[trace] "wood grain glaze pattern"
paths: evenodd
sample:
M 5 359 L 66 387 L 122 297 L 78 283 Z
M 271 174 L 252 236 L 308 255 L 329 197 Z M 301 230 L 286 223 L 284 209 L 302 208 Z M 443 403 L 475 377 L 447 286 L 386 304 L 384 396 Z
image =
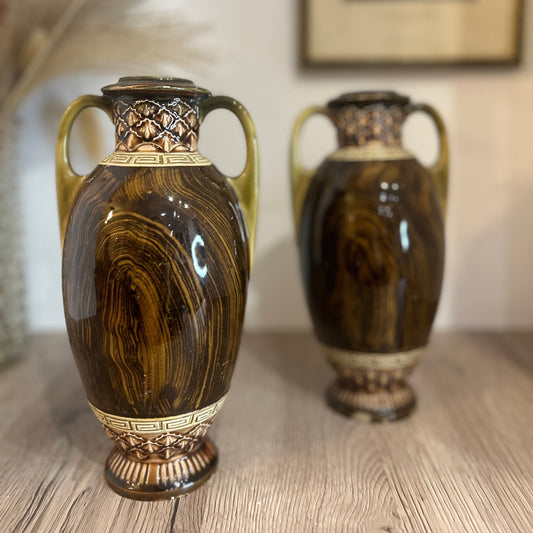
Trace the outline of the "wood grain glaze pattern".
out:
M 249 270 L 249 260 L 245 226 L 235 194 L 214 166 L 142 168 L 99 166 L 84 180 L 73 206 L 65 236 L 63 264 L 63 289 L 66 321 L 72 349 L 90 402 L 103 411 L 123 416 L 146 417 L 170 416 L 199 409 L 219 400 L 228 389 L 241 334 Z
M 365 352 L 398 352 L 410 350 L 426 344 L 437 307 L 442 283 L 444 252 L 444 231 L 437 193 L 427 172 L 413 159 L 395 161 L 355 162 L 327 161 L 319 168 L 310 185 L 303 208 L 299 243 L 304 286 L 316 333 L 321 342 L 344 349 Z

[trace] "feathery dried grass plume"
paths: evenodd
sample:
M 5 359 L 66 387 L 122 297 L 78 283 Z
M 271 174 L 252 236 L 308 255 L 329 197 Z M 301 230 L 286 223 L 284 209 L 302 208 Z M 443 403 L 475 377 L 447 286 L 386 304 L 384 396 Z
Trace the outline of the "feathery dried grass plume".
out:
M 182 13 L 176 10 L 146 10 L 145 0 L 0 0 L 0 117 L 10 115 L 34 87 L 51 77 L 83 70 L 103 70 L 122 66 L 179 65 L 183 67 L 200 67 L 209 61 L 208 56 L 199 49 L 196 43 L 198 35 L 202 34 L 206 28 L 185 21 Z

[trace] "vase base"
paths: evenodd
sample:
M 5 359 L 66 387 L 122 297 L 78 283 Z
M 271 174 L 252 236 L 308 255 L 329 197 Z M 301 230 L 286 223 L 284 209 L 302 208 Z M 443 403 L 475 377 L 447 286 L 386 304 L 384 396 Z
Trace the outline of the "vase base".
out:
M 348 386 L 337 380 L 327 391 L 326 396 L 328 405 L 341 414 L 370 422 L 394 421 L 407 417 L 414 409 L 416 405 L 416 397 L 410 385 L 406 382 L 395 383 L 394 387 L 378 389 L 374 391 Z
M 156 462 L 142 462 L 126 456 L 115 447 L 110 454 L 106 462 L 105 471 L 105 478 L 109 486 L 120 495 L 134 500 L 164 500 L 178 498 L 195 490 L 207 481 L 216 469 L 218 458 L 216 448 L 210 439 L 206 438 L 199 448 L 189 453 L 185 453 L 172 460 Z

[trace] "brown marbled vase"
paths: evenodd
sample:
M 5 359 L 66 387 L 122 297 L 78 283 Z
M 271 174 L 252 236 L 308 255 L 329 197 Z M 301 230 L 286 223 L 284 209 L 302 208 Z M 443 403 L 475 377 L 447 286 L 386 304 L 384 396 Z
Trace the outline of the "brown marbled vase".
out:
M 416 364 L 427 344 L 440 295 L 444 260 L 444 214 L 447 182 L 448 151 L 443 122 L 430 106 L 410 104 L 409 99 L 394 93 L 349 93 L 328 103 L 327 108 L 316 107 L 303 111 L 295 126 L 292 149 L 293 198 L 302 276 L 307 300 L 316 335 L 338 377 L 327 393 L 328 403 L 339 412 L 378 421 L 398 419 L 408 415 L 415 406 L 415 394 L 406 379 Z M 323 113 L 332 120 L 338 132 L 339 148 L 314 171 L 303 169 L 298 160 L 298 137 L 304 121 L 314 113 Z M 441 152 L 435 167 L 426 169 L 401 145 L 401 127 L 406 116 L 413 111 L 425 111 L 434 118 L 441 136 Z
M 81 97 L 66 111 L 60 130 L 57 158 L 60 220 L 63 233 L 63 289 L 65 316 L 71 346 L 91 407 L 116 446 L 106 462 L 105 477 L 117 493 L 136 499 L 164 499 L 180 496 L 198 487 L 212 474 L 217 462 L 216 448 L 205 435 L 227 394 L 240 341 L 253 248 L 257 194 L 257 152 L 253 124 L 245 109 L 231 98 L 213 96 L 184 79 L 122 78 L 117 84 L 103 88 L 103 97 Z M 226 179 L 197 148 L 200 121 L 210 110 L 222 106 L 235 112 L 243 125 L 247 139 L 248 159 L 244 173 L 235 179 Z M 91 105 L 100 107 L 111 115 L 116 129 L 116 151 L 100 163 L 87 177 L 75 176 L 68 161 L 68 139 L 71 125 L 80 110 Z

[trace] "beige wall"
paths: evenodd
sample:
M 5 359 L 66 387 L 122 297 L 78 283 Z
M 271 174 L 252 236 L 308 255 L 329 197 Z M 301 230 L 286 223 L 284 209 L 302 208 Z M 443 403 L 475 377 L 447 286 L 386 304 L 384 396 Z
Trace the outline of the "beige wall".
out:
M 189 77 L 216 93 L 233 95 L 247 106 L 256 122 L 261 152 L 261 199 L 256 261 L 250 288 L 246 325 L 250 328 L 309 328 L 310 324 L 302 295 L 291 223 L 288 166 L 288 149 L 291 126 L 298 112 L 308 104 L 323 103 L 342 92 L 369 89 L 393 89 L 435 106 L 442 114 L 449 131 L 452 154 L 447 239 L 446 277 L 436 325 L 443 328 L 511 328 L 533 327 L 533 290 L 529 279 L 533 270 L 533 211 L 530 206 L 533 194 L 533 10 L 528 9 L 524 26 L 524 61 L 520 68 L 489 68 L 475 69 L 302 72 L 297 65 L 297 15 L 294 1 L 274 0 L 267 2 L 199 0 L 178 3 L 188 7 L 187 19 L 208 24 L 209 28 L 197 42 L 210 52 L 211 62 L 196 71 L 180 70 L 177 50 L 177 66 L 170 70 L 174 75 Z M 21 158 L 24 223 L 28 264 L 28 303 L 31 325 L 37 329 L 63 327 L 60 294 L 60 268 L 52 159 L 55 131 L 61 111 L 71 99 L 85 92 L 96 92 L 100 86 L 133 70 L 126 68 L 112 74 L 71 78 L 50 83 L 28 100 L 21 111 L 21 141 L 32 146 Z M 202 130 L 201 147 L 224 171 L 236 173 L 244 156 L 243 142 L 235 121 L 222 111 L 208 120 Z M 410 119 L 405 131 L 405 143 L 428 164 L 436 154 L 436 139 L 431 124 L 421 117 Z M 333 146 L 332 127 L 317 118 L 304 135 L 306 161 L 317 164 Z M 79 139 L 74 141 L 73 151 L 80 168 L 90 169 L 97 156 L 84 153 Z M 111 151 L 111 130 L 103 118 L 99 123 L 102 139 L 96 147 L 102 154 Z M 169 68 L 154 67 L 148 74 L 169 73 Z

